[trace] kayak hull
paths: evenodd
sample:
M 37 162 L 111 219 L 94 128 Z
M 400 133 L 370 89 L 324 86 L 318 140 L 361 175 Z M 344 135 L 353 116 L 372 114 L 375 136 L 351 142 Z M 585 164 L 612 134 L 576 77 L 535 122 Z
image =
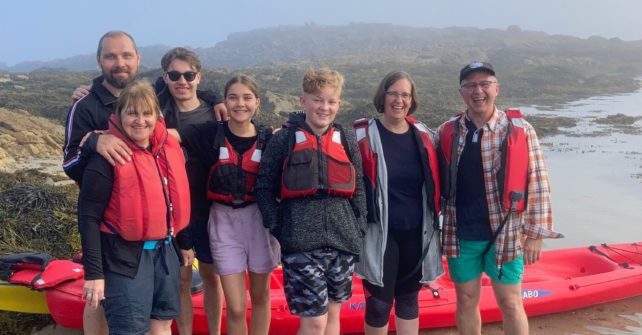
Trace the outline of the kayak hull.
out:
M 12 312 L 42 314 L 50 314 L 47 303 L 45 299 L 45 292 L 35 290 L 25 286 L 17 285 L 2 281 L 0 281 L 0 310 Z
M 583 247 L 542 251 L 540 262 L 526 267 L 522 285 L 522 296 L 527 316 L 534 316 L 562 312 L 627 298 L 642 295 L 642 244 L 615 244 L 608 247 L 600 246 L 594 249 Z M 428 287 L 421 290 L 419 296 L 419 327 L 423 329 L 455 326 L 456 297 L 453 283 L 447 274 L 438 279 Z M 81 300 L 82 280 L 74 280 L 46 290 L 46 304 L 54 320 L 60 325 L 71 328 L 82 328 L 82 311 L 85 303 Z M 277 269 L 272 273 L 270 298 L 272 304 L 270 334 L 295 334 L 299 325 L 298 318 L 290 314 L 284 295 L 281 270 Z M 354 277 L 353 295 L 341 308 L 341 329 L 343 333 L 362 333 L 365 308 L 365 301 L 361 279 Z M 494 298 L 490 281 L 487 277 L 483 276 L 480 310 L 483 323 L 502 321 L 501 314 Z M 193 294 L 193 305 L 194 311 L 193 330 L 195 334 L 208 334 L 207 323 L 203 307 L 203 291 Z M 390 316 L 390 330 L 395 330 L 394 315 Z M 251 315 L 252 310 L 248 292 L 248 321 Z M 225 332 L 225 308 L 224 306 L 222 325 L 222 331 Z

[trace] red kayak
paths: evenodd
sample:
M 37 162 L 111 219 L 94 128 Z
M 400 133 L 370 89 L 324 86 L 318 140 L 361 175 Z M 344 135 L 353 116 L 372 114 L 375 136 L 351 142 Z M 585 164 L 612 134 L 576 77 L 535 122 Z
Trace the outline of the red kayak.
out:
M 572 248 L 543 251 L 540 262 L 527 267 L 524 274 L 522 294 L 526 311 L 529 316 L 535 316 L 573 310 L 593 305 L 642 295 L 642 243 L 631 243 Z M 455 295 L 454 286 L 448 275 L 444 275 L 430 286 L 420 291 L 419 302 L 420 311 L 419 324 L 421 329 L 455 326 Z M 50 313 L 58 324 L 71 328 L 82 328 L 82 312 L 84 303 L 81 298 L 83 280 L 77 279 L 46 289 L 45 294 Z M 270 334 L 294 334 L 298 328 L 298 319 L 290 314 L 284 297 L 281 270 L 277 269 L 271 276 L 271 292 L 272 314 Z M 362 333 L 365 302 L 361 281 L 355 277 L 352 298 L 343 305 L 341 313 L 341 328 L 343 333 Z M 483 323 L 501 321 L 501 316 L 493 295 L 489 279 L 484 277 L 480 307 Z M 195 334 L 207 334 L 207 324 L 203 308 L 203 292 L 196 292 L 193 296 L 194 315 L 193 330 Z M 390 317 L 390 329 L 395 330 L 394 317 Z M 248 295 L 248 318 L 252 312 Z M 222 327 L 225 332 L 225 320 Z

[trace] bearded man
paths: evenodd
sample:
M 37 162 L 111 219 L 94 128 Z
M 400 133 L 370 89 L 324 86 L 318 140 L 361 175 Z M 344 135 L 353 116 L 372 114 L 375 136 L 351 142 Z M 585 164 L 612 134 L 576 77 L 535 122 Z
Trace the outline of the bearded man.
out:
M 68 176 L 77 182 L 81 182 L 87 156 L 108 147 L 111 152 L 102 155 L 112 157 L 110 163 L 114 164 L 114 161 L 122 161 L 121 157 L 128 157 L 132 153 L 123 142 L 107 145 L 107 141 L 117 141 L 112 135 L 101 138 L 99 130 L 106 130 L 109 117 L 115 109 L 118 97 L 123 89 L 136 78 L 140 61 L 140 56 L 133 38 L 128 33 L 121 31 L 109 31 L 102 36 L 99 42 L 97 50 L 97 62 L 102 71 L 102 75 L 94 79 L 89 94 L 75 102 L 69 111 L 66 122 L 63 169 Z

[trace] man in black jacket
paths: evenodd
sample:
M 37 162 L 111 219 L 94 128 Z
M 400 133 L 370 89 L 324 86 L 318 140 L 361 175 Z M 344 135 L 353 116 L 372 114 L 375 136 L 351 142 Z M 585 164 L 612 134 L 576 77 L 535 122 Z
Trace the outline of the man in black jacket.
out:
M 114 147 L 107 156 L 110 163 L 114 164 L 114 158 L 124 163 L 124 158 L 129 159 L 131 152 L 125 144 L 119 140 L 114 142 L 115 136 L 105 136 L 99 141 L 99 133 L 95 130 L 105 130 L 108 126 L 108 119 L 116 107 L 117 98 L 126 85 L 135 80 L 140 62 L 140 56 L 133 38 L 128 33 L 121 31 L 110 31 L 103 35 L 98 43 L 97 56 L 97 61 L 102 71 L 102 75 L 94 79 L 90 94 L 79 100 L 71 107 L 67 119 L 66 125 L 63 168 L 66 174 L 78 183 L 82 180 L 82 175 L 87 162 L 87 158 L 91 153 L 103 151 L 106 145 L 110 145 Z M 84 334 L 107 334 L 108 330 L 103 310 L 101 306 L 95 309 L 86 304 L 83 317 Z M 108 143 L 111 137 L 112 143 Z
M 66 174 L 76 182 L 80 182 L 86 161 L 85 157 L 94 152 L 101 152 L 114 136 L 99 139 L 99 134 L 96 130 L 107 130 L 108 120 L 115 108 L 118 96 L 125 86 L 136 79 L 140 57 L 135 43 L 132 37 L 124 31 L 110 31 L 101 37 L 97 51 L 97 61 L 102 71 L 102 75 L 94 79 L 89 94 L 77 101 L 71 108 L 68 115 L 66 125 L 63 168 Z M 119 140 L 105 157 L 114 165 L 114 161 L 123 162 L 132 154 L 123 142 Z

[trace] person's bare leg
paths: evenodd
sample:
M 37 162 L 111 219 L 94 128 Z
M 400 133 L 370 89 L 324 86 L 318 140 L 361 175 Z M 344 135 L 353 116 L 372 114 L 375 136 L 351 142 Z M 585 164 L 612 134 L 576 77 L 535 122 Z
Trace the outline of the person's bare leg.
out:
M 223 293 L 219 276 L 215 274 L 213 265 L 199 261 L 199 271 L 204 287 L 204 302 L 203 300 L 205 314 L 207 319 L 209 331 L 211 335 L 221 335 L 221 325 L 222 307 Z
M 419 324 L 418 322 L 418 318 L 407 320 L 401 319 L 397 317 L 395 319 L 396 330 L 396 334 L 399 335 L 417 335 L 418 333 L 418 328 Z
M 328 313 L 320 316 L 312 317 L 300 317 L 300 326 L 297 332 L 297 335 L 324 335 L 328 319 Z
M 367 335 L 387 335 L 388 333 L 389 324 L 384 325 L 386 326 L 380 327 L 373 327 L 364 322 L 364 334 Z
M 180 335 L 191 335 L 192 333 L 193 309 L 191 293 L 192 277 L 192 266 L 180 266 L 180 273 L 179 292 L 180 296 L 180 314 L 176 321 L 178 330 Z
M 83 315 L 83 333 L 87 335 L 109 335 L 108 327 L 104 312 L 102 306 L 100 305 L 95 309 L 86 304 L 84 308 Z
M 481 293 L 481 275 L 475 279 L 462 283 L 455 283 L 456 295 L 457 302 L 456 311 L 457 329 L 461 335 L 481 335 L 481 317 L 479 309 L 479 304 Z
M 226 301 L 226 319 L 227 333 L 232 334 L 237 334 L 241 335 L 248 334 L 247 319 L 247 304 L 246 289 L 245 272 L 234 274 L 221 276 L 221 282 Z
M 270 273 L 264 274 L 249 272 L 249 288 L 251 300 L 252 311 L 250 323 L 250 334 L 255 335 L 269 334 L 269 328 L 271 315 L 270 294 Z
M 518 335 L 529 334 L 528 321 L 523 305 L 521 287 L 521 283 L 515 284 L 504 284 L 496 281 L 492 281 L 492 285 L 497 303 L 501 311 L 503 320 L 503 325 L 505 334 Z
M 152 335 L 171 335 L 171 326 L 172 320 L 161 320 L 151 319 L 150 322 L 150 329 L 149 334 Z
M 340 315 L 341 303 L 338 303 L 330 301 L 328 305 L 328 316 L 324 334 L 327 335 L 340 335 Z

